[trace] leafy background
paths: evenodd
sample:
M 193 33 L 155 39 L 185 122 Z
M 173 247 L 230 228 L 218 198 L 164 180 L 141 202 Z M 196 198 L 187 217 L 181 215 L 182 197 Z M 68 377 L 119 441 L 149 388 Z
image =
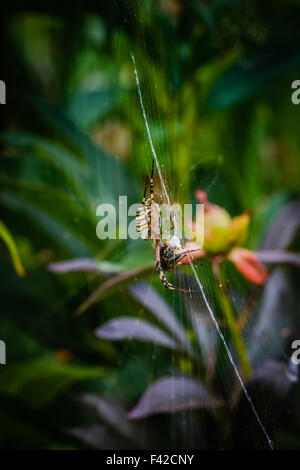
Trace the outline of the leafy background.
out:
M 1 243 L 0 247 L 1 293 L 0 337 L 7 344 L 7 365 L 0 368 L 0 448 L 68 449 L 191 448 L 266 448 L 266 441 L 242 395 L 226 354 L 208 320 L 202 299 L 187 300 L 177 293 L 165 292 L 153 270 L 153 249 L 143 241 L 99 240 L 96 236 L 96 206 L 103 202 L 117 203 L 119 195 L 127 195 L 129 204 L 140 201 L 145 175 L 150 172 L 151 158 L 137 93 L 130 53 L 135 52 L 155 146 L 173 200 L 196 202 L 193 195 L 197 187 L 207 191 L 210 200 L 236 215 L 250 208 L 253 212 L 247 247 L 268 254 L 269 279 L 263 287 L 250 285 L 231 265 L 225 269 L 229 287 L 225 295 L 234 308 L 235 322 L 246 323 L 239 333 L 244 342 L 252 370 L 248 375 L 241 371 L 253 400 L 277 448 L 300 449 L 299 388 L 296 369 L 290 369 L 291 342 L 299 337 L 299 176 L 299 108 L 291 103 L 291 84 L 300 73 L 299 26 L 300 4 L 295 0 L 271 2 L 239 1 L 158 0 L 154 2 L 113 1 L 99 2 L 88 0 L 71 8 L 51 2 L 8 2 L 1 16 L 4 76 L 7 87 L 7 105 L 2 109 L 1 158 Z M 239 367 L 240 359 L 223 315 L 209 261 L 196 269 Z M 180 269 L 175 280 L 189 283 L 191 272 Z

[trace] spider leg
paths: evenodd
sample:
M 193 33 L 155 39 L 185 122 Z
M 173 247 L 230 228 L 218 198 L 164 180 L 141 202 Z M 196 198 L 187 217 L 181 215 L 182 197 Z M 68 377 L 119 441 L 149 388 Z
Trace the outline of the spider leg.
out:
M 154 158 L 152 161 L 152 166 L 150 182 L 150 194 L 151 204 L 154 203 L 154 184 L 153 180 L 154 176 Z
M 176 287 L 168 281 L 163 271 L 161 266 L 160 255 L 160 249 L 161 245 L 159 240 L 156 240 L 155 255 L 156 267 L 156 271 L 165 287 L 171 290 L 174 290 L 186 293 L 191 293 L 189 292 L 191 291 Z
M 182 253 L 178 259 L 177 264 L 176 262 L 176 267 L 179 263 L 180 265 L 181 260 L 187 256 L 187 258 L 189 254 L 193 252 L 199 251 L 199 249 L 193 249 L 195 250 L 190 250 L 183 253 Z
M 142 204 L 145 205 L 146 197 L 146 195 L 148 187 L 148 178 L 147 176 L 145 180 L 144 193 L 142 201 Z
M 137 232 L 142 233 L 142 235 L 144 231 L 148 229 L 148 223 L 147 218 L 150 211 L 150 209 L 148 209 L 148 204 L 146 204 L 146 196 L 149 184 L 149 180 L 147 176 L 146 176 L 144 188 L 144 190 L 142 202 L 142 207 L 139 207 L 136 213 L 136 226 Z M 142 237 L 144 240 L 149 239 L 149 234 L 147 237 L 143 236 Z
M 164 225 L 165 221 L 169 219 L 168 217 L 163 217 L 165 218 L 161 218 L 161 221 L 160 219 L 162 230 L 161 235 L 161 239 L 164 240 L 169 240 L 171 237 L 171 233 L 174 228 L 173 226 L 171 227 L 167 226 L 166 228 Z
M 152 166 L 150 182 L 150 210 L 149 214 L 150 232 L 150 237 L 151 239 L 152 221 L 152 206 L 154 203 L 154 180 L 153 182 L 154 174 L 154 159 L 152 159 Z
M 180 264 L 181 260 L 188 254 L 186 253 L 182 253 L 184 254 L 181 254 L 176 263 L 176 266 Z

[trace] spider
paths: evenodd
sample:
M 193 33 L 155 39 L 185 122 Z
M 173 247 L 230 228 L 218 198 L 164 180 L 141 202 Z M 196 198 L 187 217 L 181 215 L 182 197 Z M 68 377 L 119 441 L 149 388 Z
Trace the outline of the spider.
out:
M 163 241 L 161 238 L 161 225 L 160 208 L 159 204 L 154 201 L 154 184 L 153 180 L 154 172 L 154 161 L 153 159 L 150 183 L 150 197 L 146 198 L 148 186 L 148 177 L 146 179 L 142 204 L 138 209 L 136 215 L 136 228 L 144 240 L 152 239 L 155 250 L 156 271 L 165 287 L 171 290 L 175 290 L 187 293 L 192 291 L 176 287 L 168 281 L 164 273 L 164 270 L 171 272 L 189 252 L 195 251 L 197 250 L 188 250 L 182 247 L 179 239 L 174 235 L 168 239 Z

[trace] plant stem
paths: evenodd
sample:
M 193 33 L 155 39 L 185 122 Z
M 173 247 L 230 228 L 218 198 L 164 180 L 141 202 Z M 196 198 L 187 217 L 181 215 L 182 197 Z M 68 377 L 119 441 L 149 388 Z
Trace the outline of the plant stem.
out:
M 231 302 L 224 286 L 225 281 L 223 278 L 220 267 L 220 264 L 218 264 L 217 268 L 214 272 L 218 283 L 217 290 L 219 299 L 227 325 L 230 331 L 232 339 L 236 349 L 243 372 L 244 376 L 248 379 L 252 373 L 251 366 L 242 334 L 239 329 L 234 313 Z

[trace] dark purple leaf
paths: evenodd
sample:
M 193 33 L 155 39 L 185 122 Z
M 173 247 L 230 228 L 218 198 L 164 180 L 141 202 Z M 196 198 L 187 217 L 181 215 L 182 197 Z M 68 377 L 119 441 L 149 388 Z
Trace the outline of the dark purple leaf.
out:
M 292 385 L 298 381 L 298 366 L 291 361 L 287 362 L 271 360 L 267 360 L 261 364 L 256 368 L 252 378 L 250 381 L 252 383 L 257 382 L 264 383 L 267 387 L 267 385 L 272 386 L 278 395 L 285 397 L 288 393 Z
M 286 249 L 291 243 L 300 227 L 300 200 L 297 200 L 290 203 L 283 208 L 279 213 L 271 225 L 266 235 L 262 245 L 262 249 Z
M 186 338 L 184 329 L 177 319 L 176 314 L 170 307 L 166 301 L 159 295 L 157 291 L 148 284 L 144 282 L 136 282 L 129 287 L 129 290 L 132 296 L 136 299 L 146 308 L 153 313 L 156 318 L 168 328 L 185 348 L 188 352 L 192 354 L 192 348 L 190 343 Z
M 161 379 L 150 385 L 133 410 L 129 413 L 128 417 L 134 419 L 143 418 L 150 415 L 161 413 L 173 413 L 193 408 L 208 407 L 213 407 L 220 406 L 221 402 L 210 395 L 206 388 L 199 382 L 187 376 L 175 376 L 173 377 L 166 377 Z
M 67 430 L 68 434 L 75 437 L 89 446 L 96 449 L 107 450 L 123 450 L 136 448 L 136 444 L 129 441 L 117 433 L 117 432 L 102 424 L 88 425 L 90 426 L 78 427 L 72 428 Z
M 198 300 L 192 297 L 187 300 L 187 312 L 191 320 L 194 332 L 201 351 L 202 356 L 203 356 L 207 362 L 215 353 L 217 345 L 218 339 L 217 332 L 215 326 L 212 322 L 210 317 L 207 312 L 205 308 L 200 306 Z
M 120 317 L 109 321 L 100 327 L 96 329 L 95 333 L 99 338 L 113 340 L 133 339 L 145 341 L 174 349 L 178 349 L 178 345 L 164 332 L 157 327 L 143 320 L 131 317 Z
M 264 263 L 269 264 L 267 263 L 274 264 L 291 264 L 300 267 L 300 255 L 298 255 L 294 253 L 282 250 L 263 250 L 256 252 L 256 254 L 259 260 Z
M 152 262 L 151 265 L 140 266 L 136 268 L 121 272 L 109 278 L 109 279 L 98 286 L 82 304 L 76 309 L 75 313 L 78 315 L 84 313 L 90 306 L 99 301 L 102 295 L 113 288 L 115 288 L 122 283 L 127 282 L 131 279 L 146 273 L 150 270 L 153 270 Z M 101 268 L 104 266 L 107 270 L 103 270 L 103 274 L 108 274 L 107 265 L 109 263 L 101 262 Z
M 52 263 L 48 265 L 48 270 L 52 272 L 58 273 L 79 272 L 101 272 L 101 271 L 96 260 L 88 258 L 79 258 L 77 259 L 69 260 L 65 261 Z
M 263 420 L 263 424 L 271 437 L 281 416 L 286 408 L 290 393 L 293 385 L 298 379 L 298 367 L 290 361 L 287 363 L 282 361 L 268 360 L 262 363 L 256 368 L 252 377 L 246 384 L 247 389 L 253 401 L 256 410 Z M 246 398 L 244 393 L 241 392 L 233 413 L 232 428 L 232 433 L 233 443 L 235 448 L 251 449 L 267 449 L 268 445 L 260 427 L 257 426 L 257 421 Z
M 277 268 L 271 275 L 264 288 L 262 298 L 256 320 L 249 333 L 249 347 L 248 349 L 252 364 L 257 364 L 264 360 L 280 356 L 284 354 L 288 337 L 287 333 L 281 335 L 281 332 L 289 332 L 292 323 L 293 307 L 293 295 L 292 288 L 287 279 L 285 274 L 282 269 Z
M 93 408 L 95 414 L 99 417 L 118 432 L 118 433 L 122 434 L 125 438 L 132 439 L 136 441 L 138 440 L 137 430 L 133 423 L 127 419 L 127 412 L 123 404 L 119 400 L 111 398 L 103 397 L 98 396 L 100 395 L 89 394 L 85 394 L 80 397 L 80 402 Z

